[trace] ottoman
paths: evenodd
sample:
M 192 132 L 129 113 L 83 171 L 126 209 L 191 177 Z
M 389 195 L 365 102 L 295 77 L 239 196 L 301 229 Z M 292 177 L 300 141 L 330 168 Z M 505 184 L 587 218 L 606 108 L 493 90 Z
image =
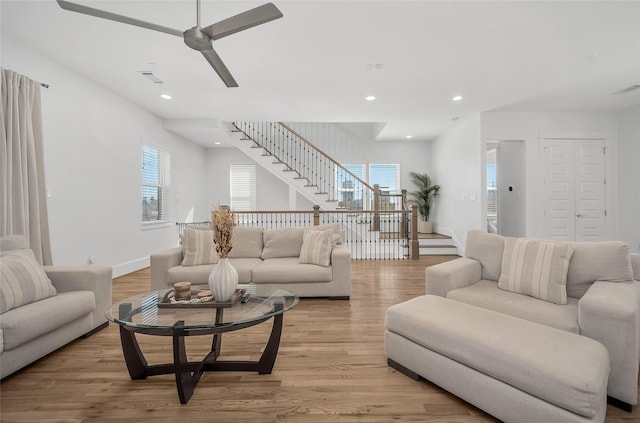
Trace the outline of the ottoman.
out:
M 437 296 L 424 295 L 390 307 L 386 315 L 385 352 L 390 366 L 416 379 L 423 377 L 501 420 L 509 422 L 603 422 L 606 414 L 609 367 L 608 352 L 603 345 L 589 338 L 511 316 Z

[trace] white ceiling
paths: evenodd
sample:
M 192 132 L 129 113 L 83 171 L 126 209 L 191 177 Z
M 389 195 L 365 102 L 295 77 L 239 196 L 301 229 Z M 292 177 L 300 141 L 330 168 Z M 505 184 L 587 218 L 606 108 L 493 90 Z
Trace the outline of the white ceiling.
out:
M 179 37 L 62 10 L 54 0 L 1 0 L 2 35 L 33 48 L 70 67 L 166 120 L 167 127 L 204 145 L 211 147 L 223 120 L 259 120 L 299 122 L 360 122 L 385 123 L 378 140 L 400 140 L 411 134 L 414 140 L 431 140 L 455 124 L 453 118 L 491 110 L 564 111 L 602 110 L 615 112 L 640 104 L 640 90 L 624 95 L 612 93 L 640 82 L 640 1 L 274 1 L 285 17 L 214 42 L 215 48 L 241 87 L 227 89 L 202 56 L 187 47 Z M 99 1 L 73 0 L 78 3 L 181 30 L 195 26 L 196 0 Z M 202 0 L 202 27 L 259 5 L 264 2 Z M 151 69 L 165 84 L 153 84 L 138 73 Z M 160 100 L 161 92 L 174 96 L 172 101 Z M 370 64 L 383 64 L 382 70 L 367 70 Z M 464 95 L 464 101 L 452 102 L 453 95 Z M 363 98 L 372 94 L 378 98 L 371 103 Z

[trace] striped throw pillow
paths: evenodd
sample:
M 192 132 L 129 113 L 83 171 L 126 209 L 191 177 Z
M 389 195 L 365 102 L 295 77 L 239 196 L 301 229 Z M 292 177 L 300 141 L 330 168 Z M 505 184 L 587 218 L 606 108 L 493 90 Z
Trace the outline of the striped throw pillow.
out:
M 539 240 L 512 238 L 508 237 L 505 241 L 501 272 L 498 284 L 500 289 L 531 296 L 546 301 L 558 304 L 567 304 L 567 297 L 566 282 L 570 261 L 574 251 L 570 244 Z
M 327 267 L 330 263 L 332 244 L 332 231 L 319 231 L 311 229 L 304 230 L 302 247 L 300 252 L 299 263 L 307 263 Z
M 57 291 L 47 276 L 42 267 L 36 260 L 33 251 L 29 249 L 20 249 L 4 253 L 0 259 L 0 314 L 4 313 L 12 309 L 40 300 L 56 295 Z
M 213 239 L 213 231 L 209 229 L 203 229 L 185 228 L 182 239 L 183 255 L 182 266 L 189 266 L 209 264 L 214 264 L 218 262 L 218 257 Z

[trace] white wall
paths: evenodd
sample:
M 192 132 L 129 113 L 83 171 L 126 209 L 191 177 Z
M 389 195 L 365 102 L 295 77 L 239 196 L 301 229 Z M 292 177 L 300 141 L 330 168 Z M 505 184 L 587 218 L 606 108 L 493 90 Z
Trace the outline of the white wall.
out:
M 624 241 L 630 245 L 632 251 L 640 253 L 640 106 L 618 114 L 618 154 L 619 208 L 620 240 Z
M 142 142 L 166 149 L 171 153 L 171 194 L 170 211 L 175 220 L 207 218 L 208 210 L 202 198 L 205 160 L 203 148 L 164 130 L 160 119 L 63 65 L 2 36 L 2 66 L 41 82 L 49 83 L 50 88 L 42 90 L 46 186 L 51 194 L 48 203 L 53 259 L 55 265 L 74 265 L 85 264 L 88 256 L 94 256 L 96 264 L 112 265 L 116 276 L 148 266 L 148 254 L 176 245 L 177 231 L 174 223 L 152 230 L 141 230 L 141 146 Z
M 588 112 L 559 112 L 555 113 L 531 112 L 487 112 L 481 114 L 481 134 L 483 146 L 489 141 L 522 140 L 526 143 L 526 202 L 527 206 L 526 229 L 526 237 L 541 237 L 543 232 L 541 227 L 540 182 L 539 138 L 551 135 L 562 137 L 598 136 L 606 138 L 606 144 L 609 148 L 606 158 L 607 196 L 606 204 L 608 215 L 607 223 L 608 239 L 618 239 L 617 215 L 618 211 L 617 198 L 618 194 L 616 165 L 618 140 L 616 115 L 610 113 Z M 486 202 L 486 194 L 483 190 L 483 201 Z M 485 157 L 481 165 L 485 166 Z
M 206 191 L 207 205 L 210 209 L 222 205 L 230 205 L 230 164 L 253 163 L 252 159 L 236 148 L 213 148 L 206 151 Z M 256 210 L 289 210 L 289 190 L 287 185 L 260 165 L 256 163 Z
M 440 185 L 440 196 L 435 202 L 434 212 L 430 219 L 434 222 L 434 229 L 438 232 L 450 235 L 459 247 L 463 250 L 466 242 L 466 235 L 469 229 L 486 229 L 486 215 L 482 216 L 481 196 L 483 184 L 485 178 L 482 163 L 482 158 L 485 154 L 485 148 L 480 141 L 480 115 L 475 115 L 465 118 L 459 119 L 451 129 L 431 143 L 431 160 L 432 178 L 436 184 Z

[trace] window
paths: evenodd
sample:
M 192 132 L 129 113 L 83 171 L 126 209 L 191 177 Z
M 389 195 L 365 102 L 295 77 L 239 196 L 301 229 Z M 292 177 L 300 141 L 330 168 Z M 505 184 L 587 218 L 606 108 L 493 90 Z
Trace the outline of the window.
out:
M 494 163 L 487 163 L 487 213 L 488 217 L 496 217 L 497 215 L 497 165 Z
M 170 158 L 169 153 L 147 145 L 142 145 L 142 223 L 149 223 L 168 220 L 169 213 L 168 208 L 168 197 Z
M 389 193 L 393 194 L 397 193 L 399 184 L 399 164 L 369 164 L 369 184 L 372 186 L 377 184 L 383 193 Z
M 399 193 L 399 164 L 368 164 L 343 164 L 342 166 L 354 175 L 366 182 L 371 186 L 378 184 L 382 194 L 395 194 Z M 343 170 L 339 168 L 336 173 L 336 188 L 338 195 L 339 207 L 355 210 L 363 209 L 363 195 L 362 187 L 353 183 L 353 177 Z M 399 208 L 399 204 L 400 200 L 395 197 L 381 196 L 381 209 L 388 209 Z M 364 199 L 367 204 L 374 199 Z
M 399 194 L 399 164 L 369 164 L 369 182 L 370 186 L 379 185 L 381 194 L 380 203 L 380 210 L 387 210 L 400 209 L 401 207 L 399 197 L 389 197 L 384 194 Z
M 353 210 L 362 209 L 363 187 L 359 184 L 355 183 L 353 176 L 341 168 L 338 167 L 336 177 L 336 188 L 338 195 L 338 208 L 345 208 Z M 365 180 L 365 164 L 344 164 L 343 167 L 361 180 Z
M 256 210 L 256 164 L 230 164 L 230 208 L 233 210 L 247 210 L 251 211 Z

